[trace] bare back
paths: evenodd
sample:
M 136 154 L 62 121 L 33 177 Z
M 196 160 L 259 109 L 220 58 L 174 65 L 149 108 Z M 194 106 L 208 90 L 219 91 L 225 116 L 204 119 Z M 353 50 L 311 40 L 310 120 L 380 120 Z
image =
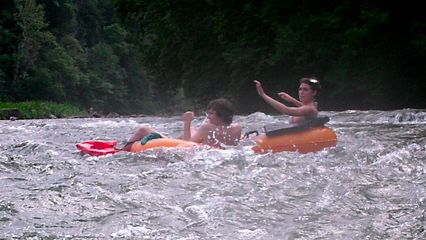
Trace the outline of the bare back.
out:
M 227 126 L 217 126 L 213 124 L 204 124 L 197 130 L 197 134 L 202 138 L 201 143 L 208 145 L 213 147 L 224 148 L 224 145 L 237 145 L 240 139 L 241 135 L 241 126 L 235 123 Z

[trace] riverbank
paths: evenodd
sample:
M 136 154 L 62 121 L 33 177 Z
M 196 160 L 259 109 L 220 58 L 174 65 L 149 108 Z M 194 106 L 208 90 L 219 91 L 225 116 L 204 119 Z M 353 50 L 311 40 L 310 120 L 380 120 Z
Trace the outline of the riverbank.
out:
M 144 113 L 134 114 L 120 114 L 115 112 L 105 113 L 98 112 L 92 109 L 82 109 L 74 105 L 67 103 L 57 103 L 45 101 L 28 101 L 24 102 L 0 102 L 0 120 L 34 119 L 43 119 L 66 118 L 108 118 L 131 117 L 135 117 L 148 116 Z M 168 116 L 172 116 L 181 115 L 185 110 L 177 111 L 159 111 L 152 115 L 165 117 Z M 196 112 L 196 114 L 203 114 L 203 109 L 196 110 L 190 109 Z
M 26 102 L 0 102 L 0 119 L 3 120 L 30 119 L 53 118 L 64 118 L 76 116 L 81 117 L 89 117 L 90 115 L 87 111 L 83 110 L 76 106 L 68 103 L 58 103 L 42 101 L 28 101 Z

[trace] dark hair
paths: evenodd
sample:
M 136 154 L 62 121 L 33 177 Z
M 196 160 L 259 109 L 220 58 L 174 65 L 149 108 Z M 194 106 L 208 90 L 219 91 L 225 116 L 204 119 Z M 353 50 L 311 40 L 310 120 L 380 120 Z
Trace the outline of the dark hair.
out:
M 221 98 L 213 100 L 208 104 L 207 109 L 208 110 L 210 109 L 216 111 L 217 116 L 223 120 L 226 124 L 231 124 L 233 119 L 234 111 L 232 105 L 227 99 L 223 98 Z
M 312 89 L 317 91 L 317 93 L 318 95 L 321 89 L 320 81 L 315 78 L 301 78 L 300 80 L 300 84 L 303 83 L 305 83 L 311 86 Z

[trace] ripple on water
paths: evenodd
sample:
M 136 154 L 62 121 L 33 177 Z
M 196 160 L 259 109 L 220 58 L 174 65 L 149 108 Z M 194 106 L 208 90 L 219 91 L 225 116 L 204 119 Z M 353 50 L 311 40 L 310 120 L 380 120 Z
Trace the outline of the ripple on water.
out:
M 79 155 L 75 143 L 88 139 L 127 139 L 139 124 L 149 123 L 164 133 L 181 134 L 180 116 L 170 118 L 154 117 L 111 119 L 83 119 L 0 122 L 0 183 L 2 187 L 0 203 L 0 238 L 14 239 L 217 239 L 425 239 L 424 222 L 426 203 L 425 180 L 426 130 L 423 112 L 411 110 L 390 111 L 367 111 L 327 112 L 332 120 L 328 125 L 335 129 L 338 136 L 338 146 L 311 154 L 288 153 L 254 154 L 251 150 L 253 140 L 243 140 L 239 146 L 221 150 L 204 148 L 186 149 L 154 149 L 141 153 L 122 152 L 112 155 L 96 157 Z M 261 130 L 264 123 L 288 121 L 286 117 L 255 113 L 247 116 L 236 116 L 246 130 Z

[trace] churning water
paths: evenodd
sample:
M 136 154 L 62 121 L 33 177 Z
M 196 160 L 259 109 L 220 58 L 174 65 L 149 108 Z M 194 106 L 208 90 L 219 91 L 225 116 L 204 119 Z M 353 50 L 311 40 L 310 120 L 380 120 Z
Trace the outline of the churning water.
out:
M 266 239 L 426 239 L 426 110 L 405 109 L 396 111 L 361 111 L 323 112 L 332 118 L 328 125 L 336 131 L 338 142 L 336 147 L 315 153 L 303 154 L 291 152 L 255 154 L 251 150 L 252 140 L 243 140 L 239 146 L 223 150 L 203 148 L 191 149 L 155 149 L 140 153 L 121 152 L 113 155 L 95 157 L 87 155 L 81 156 L 75 146 L 79 142 L 90 139 L 116 139 L 123 141 L 129 137 L 140 123 L 149 123 L 161 132 L 176 136 L 182 132 L 181 116 L 97 119 L 67 119 L 0 121 L 0 239 L 180 239 L 184 240 L 207 239 Z M 245 131 L 261 129 L 264 124 L 289 120 L 285 117 L 254 113 L 247 116 L 237 116 L 235 120 L 242 123 Z

